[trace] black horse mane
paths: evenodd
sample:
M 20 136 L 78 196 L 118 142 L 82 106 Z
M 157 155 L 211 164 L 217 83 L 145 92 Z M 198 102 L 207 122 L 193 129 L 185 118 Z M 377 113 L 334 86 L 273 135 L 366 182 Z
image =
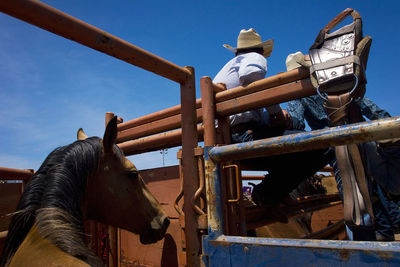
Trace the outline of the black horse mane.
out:
M 81 205 L 85 194 L 86 182 L 92 170 L 96 170 L 102 154 L 103 147 L 100 138 L 92 137 L 81 141 L 77 141 L 69 145 L 57 148 L 49 154 L 39 169 L 34 175 L 24 190 L 18 205 L 16 213 L 12 218 L 3 251 L 0 266 L 4 266 L 11 258 L 27 235 L 32 226 L 36 223 L 39 233 L 63 251 L 86 262 L 91 265 L 99 265 L 100 260 L 86 247 L 82 220 L 82 212 Z

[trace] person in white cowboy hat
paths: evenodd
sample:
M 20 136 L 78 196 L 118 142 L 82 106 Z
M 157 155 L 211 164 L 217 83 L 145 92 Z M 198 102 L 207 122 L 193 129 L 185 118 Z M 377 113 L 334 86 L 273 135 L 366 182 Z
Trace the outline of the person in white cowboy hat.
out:
M 239 34 L 236 48 L 226 44 L 222 45 L 227 49 L 235 54 L 235 57 L 228 62 L 223 67 L 218 73 L 213 80 L 214 83 L 224 83 L 228 89 L 234 88 L 240 86 L 246 86 L 255 81 L 265 78 L 267 71 L 267 62 L 266 58 L 270 56 L 273 48 L 273 40 L 262 41 L 261 36 L 252 28 L 247 30 L 242 29 Z M 255 139 L 265 138 L 266 131 L 271 125 L 271 119 L 277 118 L 277 114 L 282 115 L 282 111 L 279 105 L 267 106 L 265 110 L 262 108 L 245 112 L 230 116 L 230 120 L 233 143 L 248 141 Z
M 252 200 L 259 205 L 279 203 L 284 198 L 303 180 L 309 177 L 326 165 L 331 155 L 324 155 L 325 151 L 317 150 L 312 152 L 308 151 L 288 154 L 284 154 L 272 157 L 252 159 L 248 161 L 244 160 L 243 162 L 252 166 L 262 166 L 264 170 L 268 170 L 268 178 L 263 180 L 260 184 L 254 186 L 252 196 Z M 254 29 L 240 31 L 236 48 L 226 45 L 223 46 L 230 51 L 235 53 L 235 57 L 228 62 L 219 72 L 213 80 L 214 83 L 225 83 L 228 89 L 234 88 L 240 86 L 246 86 L 250 83 L 264 78 L 267 71 L 267 61 L 265 57 L 270 56 L 273 46 L 273 40 L 263 41 Z M 232 143 L 240 143 L 265 138 L 295 133 L 295 131 L 289 131 L 290 124 L 286 124 L 285 116 L 279 105 L 276 105 L 249 111 L 234 115 L 230 117 Z M 271 122 L 274 120 L 274 114 L 281 114 L 282 120 L 285 124 L 277 127 Z M 287 167 L 290 162 L 290 168 Z

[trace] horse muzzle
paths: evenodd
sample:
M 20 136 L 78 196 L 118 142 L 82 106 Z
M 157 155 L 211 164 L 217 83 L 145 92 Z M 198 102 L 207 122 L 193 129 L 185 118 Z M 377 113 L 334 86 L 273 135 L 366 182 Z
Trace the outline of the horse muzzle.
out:
M 166 216 L 162 216 L 164 217 L 160 220 L 155 219 L 151 222 L 150 226 L 146 232 L 142 234 L 140 234 L 140 240 L 142 244 L 149 244 L 154 243 L 162 239 L 165 235 L 167 229 L 170 223 L 170 219 Z

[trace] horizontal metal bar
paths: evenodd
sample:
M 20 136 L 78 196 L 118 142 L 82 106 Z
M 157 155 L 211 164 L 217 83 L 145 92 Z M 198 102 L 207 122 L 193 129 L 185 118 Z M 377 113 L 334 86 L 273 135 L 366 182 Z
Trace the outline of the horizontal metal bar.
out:
M 172 116 L 164 118 L 159 120 L 148 123 L 143 124 L 132 128 L 127 129 L 123 131 L 119 131 L 117 137 L 117 143 L 125 142 L 126 141 L 133 140 L 137 138 L 148 136 L 155 134 L 161 133 L 172 130 L 181 128 L 182 121 L 181 114 Z M 202 108 L 198 108 L 200 109 L 196 109 L 196 121 L 199 122 L 202 120 Z
M 267 89 L 276 87 L 285 84 L 290 83 L 308 78 L 310 76 L 308 68 L 301 67 L 290 71 L 284 72 L 268 77 L 264 79 L 253 82 L 246 86 L 239 86 L 228 90 L 224 90 L 220 89 L 218 93 L 216 93 L 215 98 L 216 103 L 217 103 L 232 99 L 247 95 Z M 214 85 L 215 87 L 219 85 Z
M 227 236 L 222 235 L 213 240 L 205 236 L 203 246 L 204 253 L 208 258 L 208 262 L 209 266 L 375 266 L 399 266 L 400 262 L 400 244 L 396 242 L 371 242 L 324 240 L 307 240 L 285 239 L 259 238 L 249 237 Z
M 158 134 L 121 143 L 117 144 L 124 152 L 125 156 L 129 156 L 142 153 L 148 152 L 180 146 L 182 145 L 182 130 L 180 129 L 175 130 Z M 197 125 L 197 129 L 198 139 L 199 142 L 203 140 L 203 134 L 204 130 L 202 125 Z
M 178 105 L 153 113 L 137 118 L 121 123 L 117 125 L 118 129 L 118 131 L 121 131 L 135 127 L 148 123 L 167 118 L 172 116 L 179 115 L 180 115 L 181 111 L 181 105 Z M 201 99 L 196 99 L 196 109 L 201 108 Z
M 290 135 L 258 140 L 250 142 L 214 147 L 209 151 L 211 159 L 215 161 L 223 161 L 238 160 L 289 153 L 307 150 L 319 149 L 351 143 L 360 143 L 377 140 L 396 138 L 400 137 L 400 116 L 378 120 L 365 122 L 349 125 L 327 128 L 321 130 L 313 131 Z
M 4 167 L 0 167 L 0 180 L 26 180 L 30 179 L 33 175 L 34 174 L 34 170 L 30 169 L 17 169 Z
M 229 100 L 225 100 L 216 104 L 216 111 L 219 116 L 225 116 L 230 115 L 247 110 L 284 102 L 291 100 L 308 96 L 315 94 L 315 90 L 308 79 L 285 84 L 272 88 L 261 91 L 254 92 L 248 95 L 242 96 Z M 173 107 L 126 122 L 118 124 L 118 133 L 117 142 L 121 143 L 130 140 L 179 128 L 181 124 L 180 105 Z M 197 122 L 203 121 L 203 111 L 201 99 L 196 99 L 196 116 Z M 281 80 L 276 78 L 272 80 L 275 82 L 284 80 Z M 224 97 L 232 96 L 225 93 Z M 254 85 L 249 85 L 250 90 Z M 268 78 L 263 80 L 267 82 Z
M 114 57 L 177 82 L 181 83 L 187 80 L 191 76 L 191 72 L 187 69 L 179 66 L 149 52 L 133 45 L 130 43 L 65 13 L 41 2 L 29 0 L 2 0 L 0 3 L 0 11 L 4 13 L 73 41 Z
M 318 248 L 333 249 L 338 248 L 343 249 L 362 250 L 389 251 L 396 252 L 400 253 L 400 242 L 371 242 L 363 241 L 333 240 L 308 240 L 277 238 L 258 238 L 252 237 L 230 236 L 220 235 L 214 240 L 209 242 L 233 243 L 250 244 L 266 246 L 276 246 L 297 247 Z
M 309 82 L 301 80 L 309 77 L 309 71 L 304 68 L 299 68 L 294 70 L 277 74 L 252 83 L 244 87 L 241 86 L 227 90 L 225 89 L 223 84 L 213 84 L 214 90 L 219 92 L 215 96 L 216 103 L 219 103 L 237 98 L 240 98 L 239 101 L 244 101 L 247 106 L 248 104 L 245 100 L 241 100 L 240 97 L 262 91 L 269 88 L 273 91 L 268 90 L 267 98 L 272 98 L 271 103 L 275 103 L 279 101 L 283 102 L 297 98 L 311 95 L 316 93 L 315 90 Z M 177 105 L 166 109 L 118 124 L 118 131 L 122 131 L 148 123 L 176 115 L 180 115 L 181 105 Z M 297 86 L 290 85 L 283 88 L 279 87 L 288 83 L 299 81 Z M 202 108 L 201 99 L 196 99 L 196 109 Z M 259 100 L 265 95 L 256 94 L 255 99 Z M 254 108 L 252 105 L 244 107 L 238 107 L 242 110 L 246 108 Z M 221 106 L 222 112 L 226 112 L 223 105 Z M 276 100 L 277 94 L 283 96 Z M 311 85 L 312 89 L 308 89 Z
M 275 104 L 283 103 L 284 102 L 309 96 L 316 94 L 316 91 L 309 79 L 305 79 L 293 82 L 284 84 L 260 91 L 252 93 L 221 102 L 217 101 L 216 106 L 216 117 L 222 117 L 257 108 L 266 107 Z

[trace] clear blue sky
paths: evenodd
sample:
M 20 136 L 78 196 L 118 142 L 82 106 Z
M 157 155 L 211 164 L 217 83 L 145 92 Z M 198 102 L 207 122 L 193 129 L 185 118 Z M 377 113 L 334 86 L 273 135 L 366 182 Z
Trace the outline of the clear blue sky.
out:
M 274 75 L 285 70 L 285 59 L 288 54 L 298 51 L 306 53 L 321 28 L 346 7 L 351 7 L 359 11 L 363 18 L 365 35 L 371 35 L 373 39 L 367 72 L 368 83 L 366 95 L 393 115 L 400 115 L 398 75 L 400 41 L 398 32 L 400 11 L 400 1 L 368 1 L 236 1 L 117 1 L 45 0 L 47 4 L 89 23 L 181 66 L 192 66 L 196 69 L 197 97 L 200 98 L 199 79 L 203 76 L 213 76 L 233 55 L 221 46 L 225 43 L 236 47 L 236 38 L 241 29 L 255 28 L 265 41 L 272 37 L 275 42 L 274 50 L 268 61 L 268 76 Z M 70 143 L 75 140 L 77 128 L 83 127 L 88 135 L 102 135 L 104 130 L 104 114 L 109 110 L 128 120 L 179 104 L 179 85 L 133 66 L 0 13 L 0 166 L 37 169 L 48 153 L 56 147 Z M 162 160 L 160 152 L 134 157 L 134 162 L 140 169 L 161 166 Z M 176 164 L 176 150 L 169 150 L 166 159 L 166 165 Z

